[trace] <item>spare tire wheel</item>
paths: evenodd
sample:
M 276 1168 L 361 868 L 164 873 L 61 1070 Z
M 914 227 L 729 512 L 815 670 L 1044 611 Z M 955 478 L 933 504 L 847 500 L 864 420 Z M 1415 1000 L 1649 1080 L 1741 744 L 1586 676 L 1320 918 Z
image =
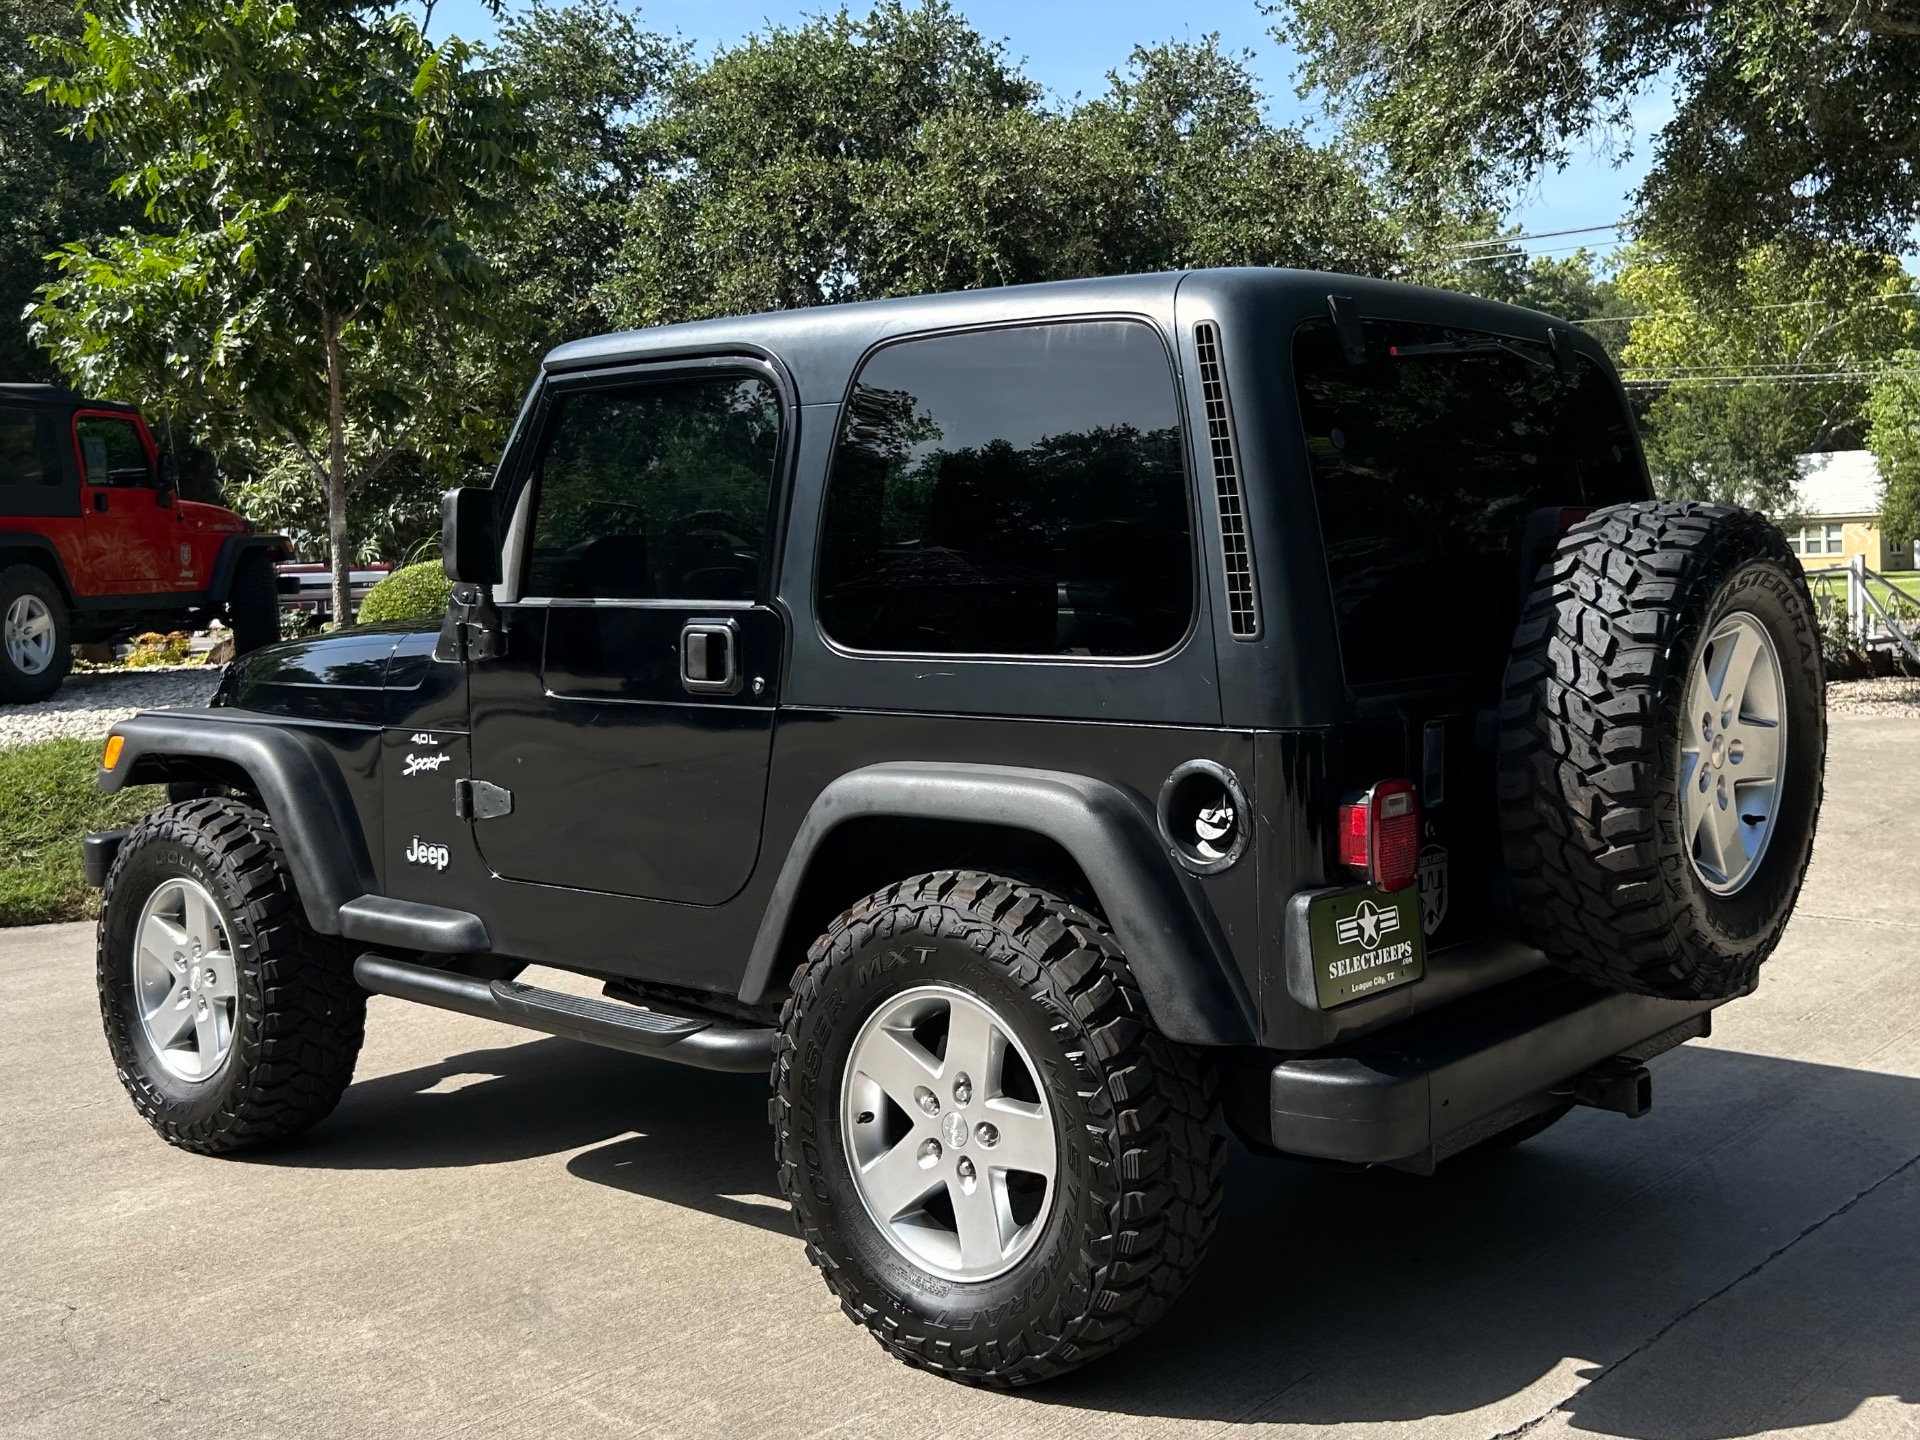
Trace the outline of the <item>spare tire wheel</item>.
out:
M 1505 676 L 1499 766 L 1501 825 L 1516 918 L 1530 939 L 1561 967 L 1606 988 L 1670 998 L 1723 998 L 1749 991 L 1787 923 L 1808 863 L 1822 792 L 1826 737 L 1824 679 L 1812 604 L 1801 568 L 1777 528 L 1754 512 L 1705 503 L 1649 501 L 1600 509 L 1571 527 L 1532 581 Z

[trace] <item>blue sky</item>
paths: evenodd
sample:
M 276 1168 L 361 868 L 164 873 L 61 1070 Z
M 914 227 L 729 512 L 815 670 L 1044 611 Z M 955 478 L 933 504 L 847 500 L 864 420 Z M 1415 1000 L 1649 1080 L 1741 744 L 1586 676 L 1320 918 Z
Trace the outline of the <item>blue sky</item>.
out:
M 1189 0 L 1180 8 L 1138 0 L 961 0 L 956 6 L 982 34 L 1001 40 L 1035 80 L 1061 98 L 1101 91 L 1107 71 L 1123 65 L 1133 45 L 1173 39 L 1195 39 L 1217 30 L 1228 47 L 1253 51 L 1253 67 L 1268 91 L 1270 116 L 1278 122 L 1312 122 L 1318 109 L 1293 94 L 1294 55 L 1272 38 L 1254 0 Z M 1600 157 L 1580 153 L 1564 172 L 1547 176 L 1513 205 L 1512 218 L 1531 232 L 1604 225 L 1620 218 L 1645 169 L 1647 141 L 1669 113 L 1665 95 L 1652 95 L 1638 111 L 1640 143 L 1630 163 L 1617 169 Z M 773 23 L 791 25 L 838 6 L 822 0 L 656 0 L 634 7 L 646 28 L 682 35 L 704 52 Z M 454 33 L 479 40 L 494 28 L 479 0 L 438 0 L 431 28 L 436 37 Z M 1564 249 L 1585 242 L 1604 249 L 1613 237 L 1606 233 L 1540 241 L 1538 248 Z

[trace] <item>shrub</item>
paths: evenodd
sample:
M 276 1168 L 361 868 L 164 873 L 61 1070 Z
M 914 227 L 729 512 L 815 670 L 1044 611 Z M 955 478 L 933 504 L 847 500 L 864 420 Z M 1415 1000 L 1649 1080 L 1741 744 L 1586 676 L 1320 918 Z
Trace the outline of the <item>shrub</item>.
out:
M 452 584 L 445 576 L 441 561 L 437 558 L 396 570 L 373 587 L 362 603 L 358 618 L 361 623 L 422 618 L 435 620 L 445 614 Z
M 123 664 L 130 667 L 145 667 L 186 664 L 191 658 L 190 636 L 185 632 L 177 631 L 168 633 L 149 632 L 134 636 L 132 650 L 124 659 Z

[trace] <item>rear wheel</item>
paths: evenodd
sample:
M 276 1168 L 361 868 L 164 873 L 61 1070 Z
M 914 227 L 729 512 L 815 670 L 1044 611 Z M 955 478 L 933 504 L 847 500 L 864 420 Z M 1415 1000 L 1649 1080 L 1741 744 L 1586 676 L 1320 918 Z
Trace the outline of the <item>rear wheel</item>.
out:
M 235 656 L 245 654 L 280 639 L 280 611 L 275 569 L 264 554 L 254 550 L 241 556 L 234 574 L 227 607 L 233 634 Z
M 771 1110 L 780 1176 L 815 1265 L 848 1314 L 899 1360 L 967 1382 L 1012 1387 L 1058 1375 L 1118 1346 L 1152 1324 L 1197 1269 L 1217 1214 L 1224 1149 L 1213 1068 L 1157 1033 L 1110 932 L 1091 914 L 1035 886 L 973 872 L 937 872 L 890 887 L 843 914 L 814 947 L 782 1015 Z
M 54 695 L 71 667 L 69 616 L 62 594 L 49 576 L 33 564 L 17 564 L 0 570 L 0 701 L 28 704 Z
M 1505 851 L 1518 919 L 1551 960 L 1607 988 L 1675 998 L 1724 998 L 1750 989 L 1785 928 L 1808 864 L 1822 792 L 1825 745 L 1824 681 L 1813 609 L 1802 571 L 1776 527 L 1753 512 L 1690 502 L 1645 502 L 1602 509 L 1573 527 L 1537 578 L 1518 629 L 1503 702 L 1500 778 Z

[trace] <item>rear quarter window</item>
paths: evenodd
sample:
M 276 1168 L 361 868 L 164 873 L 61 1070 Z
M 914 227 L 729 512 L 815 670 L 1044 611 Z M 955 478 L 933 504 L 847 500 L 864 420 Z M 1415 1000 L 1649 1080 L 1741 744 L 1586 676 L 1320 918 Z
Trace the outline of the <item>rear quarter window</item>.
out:
M 847 649 L 884 652 L 1040 656 L 1147 657 L 1171 650 L 1188 633 L 1195 603 L 1190 507 L 1178 407 L 1168 353 L 1156 330 L 1134 320 L 1049 323 L 933 336 L 889 344 L 864 362 L 845 406 L 824 502 L 816 607 L 824 633 Z
M 0 406 L 0 487 L 29 486 L 58 486 L 63 480 L 52 426 L 35 409 L 25 406 Z
M 1609 376 L 1585 356 L 1576 356 L 1574 384 L 1563 382 L 1545 347 L 1459 329 L 1367 320 L 1368 361 L 1363 367 L 1345 363 L 1331 321 L 1315 319 L 1298 328 L 1293 347 L 1295 381 L 1348 685 L 1358 688 L 1503 667 L 1517 617 L 1521 539 L 1530 515 L 1546 507 L 1596 507 L 1645 497 L 1650 492 L 1629 417 Z

